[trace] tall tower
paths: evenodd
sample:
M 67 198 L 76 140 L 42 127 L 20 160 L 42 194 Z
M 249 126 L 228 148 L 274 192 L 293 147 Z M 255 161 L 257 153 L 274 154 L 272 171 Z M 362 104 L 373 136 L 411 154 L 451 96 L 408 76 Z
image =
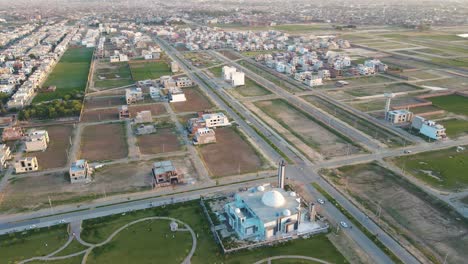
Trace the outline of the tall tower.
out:
M 391 100 L 396 96 L 392 93 L 385 93 L 384 96 L 386 99 L 385 112 L 385 116 L 387 119 L 387 114 L 390 110 Z
M 278 173 L 278 188 L 284 189 L 285 177 L 285 168 L 286 164 L 283 159 L 279 162 Z

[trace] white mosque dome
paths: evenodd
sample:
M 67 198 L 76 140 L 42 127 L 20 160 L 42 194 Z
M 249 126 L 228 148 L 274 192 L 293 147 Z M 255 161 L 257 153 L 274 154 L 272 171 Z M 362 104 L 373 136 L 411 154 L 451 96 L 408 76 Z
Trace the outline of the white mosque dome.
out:
M 265 187 L 263 186 L 258 186 L 257 189 L 257 191 L 261 191 L 261 192 L 265 191 Z
M 291 211 L 289 209 L 285 209 L 283 212 L 283 215 L 286 216 L 291 216 Z
M 240 208 L 236 208 L 235 211 L 235 213 L 239 214 L 241 212 Z
M 290 196 L 292 197 L 296 197 L 296 193 L 294 192 L 290 192 Z
M 285 202 L 285 198 L 283 196 L 279 191 L 275 190 L 270 190 L 272 191 L 265 192 L 262 197 L 262 201 L 266 206 L 273 207 L 278 207 L 282 206 Z

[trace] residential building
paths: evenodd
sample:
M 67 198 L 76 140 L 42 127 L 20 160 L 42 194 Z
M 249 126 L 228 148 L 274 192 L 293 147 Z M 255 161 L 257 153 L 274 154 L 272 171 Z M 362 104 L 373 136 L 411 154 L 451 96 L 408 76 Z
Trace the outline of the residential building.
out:
M 199 118 L 190 118 L 188 122 L 187 127 L 188 131 L 192 134 L 195 134 L 199 129 L 204 128 L 206 127 L 206 123 L 202 118 L 198 117 Z
M 39 169 L 38 162 L 36 157 L 26 157 L 16 161 L 14 165 L 16 174 L 17 173 L 22 173 L 36 171 Z
M 120 120 L 130 118 L 130 112 L 127 105 L 123 105 L 119 107 L 119 118 Z
M 71 164 L 71 166 L 69 170 L 69 174 L 71 183 L 86 183 L 91 181 L 92 170 L 86 160 L 77 160 Z
M 154 186 L 168 185 L 181 183 L 182 181 L 181 175 L 177 172 L 171 161 L 162 161 L 160 162 L 155 162 L 153 165 L 152 172 L 154 179 Z
M 141 88 L 131 88 L 125 90 L 125 97 L 127 104 L 128 105 L 136 103 L 139 101 L 144 99 L 143 93 Z
M 386 114 L 386 120 L 394 124 L 397 124 L 404 123 L 412 121 L 413 117 L 413 113 L 407 110 L 402 109 L 400 110 L 396 110 L 388 111 Z
M 181 88 L 175 87 L 171 87 L 173 88 L 169 88 L 168 95 L 169 102 L 173 103 L 178 102 L 182 102 L 186 101 L 186 98 L 184 93 Z
M 215 143 L 216 141 L 216 137 L 215 132 L 213 129 L 207 128 L 201 128 L 197 130 L 193 139 L 193 144 L 196 145 L 200 145 L 204 144 Z
M 194 85 L 194 83 L 190 78 L 186 77 L 180 77 L 175 80 L 176 86 L 177 87 L 181 88 L 190 87 Z
M 22 138 L 24 134 L 23 133 L 23 129 L 20 127 L 7 127 L 6 129 L 5 127 L 2 133 L 2 140 L 3 142 L 8 141 L 18 140 Z
M 136 124 L 147 123 L 151 123 L 153 121 L 152 116 L 152 115 L 151 111 L 144 110 L 146 111 L 137 112 L 136 117 L 135 115 L 134 121 Z
M 33 131 L 29 133 L 27 137 L 25 139 L 25 151 L 27 152 L 42 151 L 46 150 L 49 142 L 49 138 L 48 134 L 46 130 L 36 130 L 38 131 Z
M 222 73 L 224 80 L 228 82 L 233 86 L 240 86 L 245 85 L 245 74 L 242 72 L 236 71 L 238 70 L 234 67 L 224 66 L 222 69 Z
M 7 145 L 3 144 L 0 144 L 0 170 L 3 170 L 6 166 L 6 161 L 11 159 L 11 153 L 10 149 Z
M 230 123 L 228 119 L 225 115 L 226 114 L 219 112 L 221 113 L 213 113 L 203 114 L 202 117 L 203 121 L 206 123 L 206 127 L 209 128 L 215 127 L 226 126 L 230 125 Z
M 155 126 L 151 124 L 149 125 L 140 124 L 136 129 L 136 132 L 134 132 L 138 135 L 142 135 L 151 134 L 156 132 L 156 130 Z
M 436 122 L 431 120 L 427 120 L 424 118 L 420 116 L 415 116 L 412 121 L 411 127 L 416 129 L 420 132 L 419 133 L 424 135 L 430 138 L 431 139 L 438 140 L 447 138 L 446 137 L 446 130 L 444 126 L 436 123 Z
M 151 86 L 150 88 L 149 86 L 150 93 L 150 97 L 154 100 L 161 100 L 162 98 L 161 93 L 161 89 L 156 87 Z
M 180 71 L 180 69 L 178 63 L 173 61 L 172 63 L 171 61 L 171 71 L 172 73 L 176 73 Z

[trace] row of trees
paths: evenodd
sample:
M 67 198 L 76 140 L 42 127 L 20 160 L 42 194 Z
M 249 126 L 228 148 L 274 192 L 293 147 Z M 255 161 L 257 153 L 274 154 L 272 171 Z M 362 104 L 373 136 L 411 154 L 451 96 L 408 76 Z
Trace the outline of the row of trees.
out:
M 68 101 L 60 100 L 56 100 L 49 102 L 30 106 L 22 110 L 18 114 L 18 120 L 28 120 L 32 118 L 41 119 L 51 119 L 64 117 L 75 116 L 79 116 L 82 106 L 82 100 L 66 100 Z

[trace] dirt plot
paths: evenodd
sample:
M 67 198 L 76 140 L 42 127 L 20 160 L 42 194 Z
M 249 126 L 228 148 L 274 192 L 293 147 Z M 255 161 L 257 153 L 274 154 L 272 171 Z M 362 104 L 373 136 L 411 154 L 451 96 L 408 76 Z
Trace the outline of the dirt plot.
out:
M 133 105 L 129 107 L 129 112 L 130 110 L 131 117 L 135 117 L 137 113 L 137 112 L 144 111 L 151 111 L 152 115 L 155 116 L 160 115 L 168 113 L 167 112 L 163 104 L 147 104 L 145 105 Z
M 57 168 L 66 166 L 67 162 L 67 153 L 70 147 L 70 143 L 74 128 L 73 125 L 58 125 L 56 126 L 50 126 L 39 128 L 47 130 L 50 140 L 47 149 L 43 151 L 28 153 L 24 155 L 29 157 L 33 156 L 37 157 L 40 169 L 46 169 Z
M 327 158 L 356 153 L 360 151 L 360 149 L 344 139 L 317 123 L 312 119 L 299 111 L 290 105 L 285 101 L 277 98 L 276 100 L 255 102 L 255 105 L 302 141 L 310 147 L 317 150 L 322 155 Z
M 138 136 L 137 140 L 140 151 L 143 154 L 156 154 L 181 150 L 182 145 L 174 130 L 170 128 L 164 128 L 162 129 L 158 129 L 156 133 L 152 134 Z
M 86 110 L 90 109 L 101 108 L 109 107 L 118 106 L 125 104 L 125 101 L 123 97 L 119 96 L 118 97 L 114 96 L 110 96 L 106 97 L 88 97 L 85 101 L 85 106 L 84 106 Z
M 200 88 L 184 88 L 183 90 L 185 94 L 187 101 L 183 102 L 170 103 L 173 108 L 175 112 L 197 112 L 212 108 L 214 106 L 213 105 L 207 97 L 207 96 L 202 93 L 199 89 Z
M 108 160 L 124 158 L 128 156 L 128 150 L 126 138 L 126 131 L 124 123 L 115 123 L 113 124 L 103 124 L 87 126 L 83 129 L 81 142 L 80 157 L 91 161 L 104 160 Z
M 49 174 L 33 177 L 29 177 L 17 178 L 9 182 L 5 187 L 4 199 L 0 206 L 1 213 L 9 213 L 27 210 L 35 210 L 42 208 L 49 207 L 48 196 L 54 206 L 70 203 L 80 203 L 95 199 L 107 197 L 111 195 L 149 190 L 151 189 L 151 171 L 152 165 L 156 160 L 150 160 L 148 161 L 143 161 L 115 164 L 103 167 L 97 170 L 93 175 L 93 182 L 89 184 L 70 184 L 69 177 L 63 173 L 57 174 Z M 185 157 L 172 157 L 170 159 L 178 171 L 183 174 L 185 179 L 192 178 L 197 178 L 195 171 L 189 158 Z
M 343 167 L 328 173 L 329 177 L 337 184 L 342 187 L 347 186 L 347 192 L 370 211 L 375 213 L 378 209 L 380 203 L 382 209 L 380 217 L 397 231 L 430 259 L 437 258 L 438 262 L 442 262 L 446 254 L 448 254 L 447 263 L 464 263 L 468 256 L 468 225 L 462 221 L 457 220 L 455 216 L 442 207 L 440 203 L 433 200 L 417 188 L 393 173 L 375 163 L 370 163 Z
M 102 121 L 117 120 L 119 119 L 118 108 L 105 108 L 107 109 L 87 110 L 83 111 L 81 119 L 82 122 L 97 122 Z
M 235 128 L 219 128 L 215 130 L 217 142 L 212 144 L 203 145 L 198 148 L 200 154 L 212 176 L 221 177 L 231 175 L 241 174 L 263 170 L 265 165 L 261 158 L 254 148 L 240 136 L 239 131 L 235 131 Z

